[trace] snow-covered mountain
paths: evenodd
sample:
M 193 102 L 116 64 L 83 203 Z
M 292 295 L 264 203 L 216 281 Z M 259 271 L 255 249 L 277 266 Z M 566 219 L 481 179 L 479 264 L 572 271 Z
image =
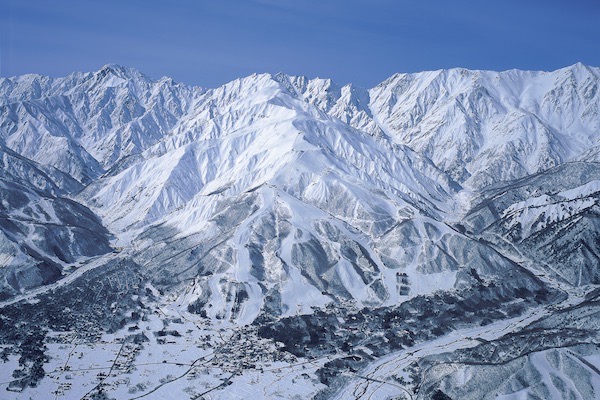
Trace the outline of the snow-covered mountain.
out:
M 2 267 L 0 271 L 0 298 L 5 299 L 25 290 L 53 282 L 60 278 L 76 260 L 99 255 L 111 251 L 108 232 L 96 215 L 80 203 L 61 196 L 66 193 L 80 188 L 79 183 L 72 178 L 50 167 L 44 167 L 17 154 L 0 144 L 0 250 Z
M 133 339 L 162 344 L 169 321 L 188 321 L 194 329 L 221 329 L 240 339 L 239 329 L 269 343 L 284 343 L 280 354 L 324 361 L 316 371 L 318 396 L 328 397 L 353 374 L 379 360 L 386 351 L 441 341 L 453 332 L 480 332 L 474 327 L 489 325 L 525 329 L 535 319 L 586 301 L 600 282 L 600 242 L 597 223 L 600 171 L 597 156 L 600 152 L 600 69 L 579 64 L 553 72 L 448 70 L 396 75 L 369 90 L 325 80 L 279 74 L 255 74 L 213 89 L 184 86 L 167 78 L 154 80 L 133 69 L 110 64 L 93 73 L 74 73 L 62 79 L 31 75 L 0 79 L 1 222 L 0 252 L 4 342 L 24 359 L 10 389 L 37 385 L 45 355 L 26 356 L 28 328 L 18 329 L 20 321 L 51 333 L 69 329 L 88 335 L 106 331 L 128 338 L 144 324 L 155 333 L 151 340 L 142 332 Z M 443 395 L 463 368 L 444 375 L 436 371 L 434 385 L 408 375 L 395 383 L 401 397 L 414 388 L 420 396 Z M 68 316 L 57 320 L 49 303 L 65 302 Z M 81 391 L 80 396 L 99 394 L 104 383 Z M 32 305 L 43 304 L 34 322 L 28 320 Z M 89 325 L 81 325 L 77 318 L 91 313 L 96 316 Z M 416 359 L 412 368 L 430 368 L 429 361 Z M 162 330 L 152 320 L 154 311 L 162 314 Z M 488 340 L 503 340 L 501 336 L 479 333 Z M 100 311 L 105 301 L 113 316 Z M 592 345 L 596 339 L 592 334 L 583 343 Z
M 108 65 L 93 73 L 74 73 L 64 78 L 55 79 L 36 75 L 26 75 L 10 79 L 0 79 L 0 104 L 2 108 L 2 137 L 8 147 L 22 155 L 43 165 L 49 165 L 68 174 L 80 182 L 88 184 L 125 157 L 138 153 L 158 141 L 170 131 L 186 111 L 190 102 L 203 91 L 199 88 L 191 88 L 174 82 L 167 77 L 155 82 L 134 69 Z

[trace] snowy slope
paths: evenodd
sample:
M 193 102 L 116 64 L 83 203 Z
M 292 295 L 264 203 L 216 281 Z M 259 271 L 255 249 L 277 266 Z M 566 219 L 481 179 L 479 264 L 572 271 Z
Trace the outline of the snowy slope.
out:
M 201 88 L 191 88 L 174 82 L 168 78 L 154 81 L 135 70 L 114 65 L 108 65 L 93 73 L 74 73 L 64 78 L 52 78 L 35 75 L 26 75 L 14 78 L 0 78 L 0 114 L 3 124 L 0 134 L 8 147 L 20 154 L 41 164 L 55 167 L 87 185 L 120 159 L 140 152 L 163 137 L 186 111 L 188 103 L 201 92 Z
M 600 175 L 600 166 L 596 163 L 585 163 L 577 162 L 562 165 L 532 176 L 509 183 L 493 185 L 484 192 L 480 203 L 471 210 L 463 221 L 475 237 L 481 237 L 526 263 L 528 259 L 538 269 L 557 280 L 570 285 L 577 286 L 600 283 L 600 251 L 598 233 L 600 228 L 598 224 L 600 189 L 597 182 Z
M 61 278 L 65 269 L 79 261 L 111 251 L 108 232 L 96 215 L 80 204 L 64 197 L 67 191 L 79 189 L 79 184 L 72 178 L 63 174 L 59 171 L 44 167 L 20 156 L 0 144 L 0 262 L 2 266 L 0 270 L 0 298 L 4 299 L 31 288 L 51 283 Z
M 500 72 L 457 69 L 395 75 L 370 91 L 370 107 L 375 118 L 386 133 L 396 141 L 407 145 L 430 158 L 436 165 L 449 173 L 455 179 L 477 189 L 495 181 L 519 178 L 577 158 L 591 147 L 598 146 L 600 94 L 597 89 L 600 73 L 598 68 L 576 64 L 570 67 L 551 72 L 534 72 L 514 70 Z
M 314 79 L 278 74 L 276 78 L 284 84 L 290 93 L 350 125 L 374 136 L 386 135 L 397 143 L 404 144 L 423 155 L 461 184 L 478 189 L 495 181 L 519 178 L 567 161 L 582 160 L 597 161 L 600 102 L 598 91 L 599 68 L 578 64 L 551 72 L 510 70 L 502 72 L 456 69 L 407 74 L 396 74 L 372 89 L 362 89 L 351 84 L 340 86 L 328 79 Z

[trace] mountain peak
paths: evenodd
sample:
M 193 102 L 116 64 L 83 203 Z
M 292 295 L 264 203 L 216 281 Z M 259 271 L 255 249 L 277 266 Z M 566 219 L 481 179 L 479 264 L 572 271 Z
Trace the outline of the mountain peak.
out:
M 580 62 L 578 62 L 561 70 L 569 72 L 578 77 L 585 77 L 590 75 L 596 77 L 600 77 L 600 72 L 599 68 L 587 65 Z
M 111 63 L 103 66 L 97 71 L 92 74 L 96 77 L 97 81 L 106 81 L 111 86 L 116 86 L 120 84 L 126 84 L 136 82 L 145 82 L 150 83 L 155 81 L 134 68 L 124 66 L 117 64 Z

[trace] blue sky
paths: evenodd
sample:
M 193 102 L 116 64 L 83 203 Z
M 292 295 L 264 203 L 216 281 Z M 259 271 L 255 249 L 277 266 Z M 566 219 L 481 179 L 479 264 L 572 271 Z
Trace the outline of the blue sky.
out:
M 600 66 L 600 0 L 475 0 L 196 0 L 144 1 L 132 0 L 64 1 L 0 0 L 0 75 L 9 76 L 33 72 L 60 77 L 74 71 L 93 71 L 110 62 L 135 67 L 155 79 L 165 75 L 188 84 L 214 87 L 236 78 L 256 72 L 279 72 L 331 78 L 340 83 L 352 82 L 364 87 L 373 86 L 396 72 L 411 72 L 453 67 L 502 70 L 511 68 L 553 70 L 581 61 L 586 64 Z

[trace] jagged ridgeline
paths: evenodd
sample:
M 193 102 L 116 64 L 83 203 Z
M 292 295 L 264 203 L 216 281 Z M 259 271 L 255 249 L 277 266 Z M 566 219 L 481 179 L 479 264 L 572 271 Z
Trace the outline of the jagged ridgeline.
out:
M 474 71 L 461 69 L 395 75 L 372 89 L 338 85 L 327 79 L 261 74 L 241 78 L 213 90 L 183 85 L 168 78 L 154 80 L 131 68 L 108 65 L 93 73 L 75 73 L 63 78 L 28 75 L 0 79 L 0 301 L 2 306 L 1 335 L 7 362 L 10 354 L 21 356 L 20 369 L 7 381 L 12 391 L 52 381 L 42 373 L 52 362 L 52 347 L 44 348 L 56 332 L 75 332 L 93 342 L 105 334 L 121 335 L 141 347 L 191 339 L 199 330 L 221 329 L 241 341 L 240 330 L 292 363 L 316 359 L 311 393 L 304 394 L 328 399 L 333 396 L 383 396 L 384 389 L 400 398 L 501 398 L 519 392 L 544 398 L 557 395 L 591 399 L 600 395 L 595 289 L 600 284 L 600 69 L 579 64 L 552 72 Z M 463 383 L 482 387 L 488 378 L 472 367 L 479 346 L 520 349 L 515 342 L 522 330 L 524 338 L 548 338 L 509 359 L 489 356 L 482 371 L 492 377 L 512 373 L 518 365 L 528 371 L 523 380 L 468 393 L 452 388 Z M 386 356 L 407 348 L 426 349 L 396 372 L 382 364 Z M 228 398 L 254 368 L 233 368 L 239 376 L 214 389 L 218 396 Z M 117 395 L 106 383 L 79 395 Z M 573 326 L 570 319 L 585 307 L 590 324 Z M 187 333 L 168 328 L 166 320 L 190 325 Z M 560 314 L 558 329 L 541 320 Z M 152 325 L 155 312 L 164 316 L 161 330 Z M 577 380 L 573 371 L 590 371 L 590 378 Z M 446 341 L 453 335 L 481 340 Z M 568 343 L 561 342 L 562 328 L 572 336 Z M 101 382 L 110 382 L 114 367 Z

